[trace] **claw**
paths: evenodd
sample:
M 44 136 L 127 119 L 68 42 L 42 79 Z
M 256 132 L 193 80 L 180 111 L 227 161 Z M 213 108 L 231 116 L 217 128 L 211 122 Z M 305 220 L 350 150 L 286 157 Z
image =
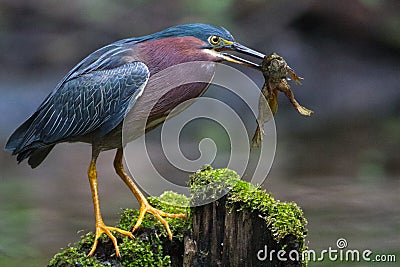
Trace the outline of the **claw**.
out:
M 87 256 L 89 257 L 93 256 L 98 244 L 98 240 L 103 233 L 107 235 L 111 240 L 113 243 L 117 257 L 120 257 L 120 252 L 118 247 L 117 240 L 113 234 L 112 235 L 111 231 L 114 231 L 126 236 L 133 238 L 133 234 L 131 232 L 127 231 L 114 227 L 110 227 L 105 225 L 104 222 L 101 221 L 96 224 L 96 232 L 94 240 L 94 243 L 90 252 L 89 252 Z
M 167 232 L 170 239 L 172 239 L 172 233 L 171 231 L 168 222 L 162 217 L 173 218 L 178 218 L 185 219 L 187 215 L 183 214 L 173 214 L 164 212 L 153 207 L 148 203 L 146 199 L 140 199 L 141 205 L 138 219 L 134 227 L 133 228 L 132 232 L 135 232 L 140 226 L 144 218 L 146 213 L 149 213 L 154 215 L 165 227 Z

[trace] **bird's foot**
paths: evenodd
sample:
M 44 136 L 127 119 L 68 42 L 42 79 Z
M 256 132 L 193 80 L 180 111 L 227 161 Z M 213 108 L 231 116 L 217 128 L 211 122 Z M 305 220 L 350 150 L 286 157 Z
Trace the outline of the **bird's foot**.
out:
M 131 232 L 120 229 L 119 228 L 106 226 L 102 220 L 100 220 L 100 221 L 96 223 L 96 232 L 95 236 L 94 243 L 91 250 L 88 255 L 88 257 L 94 256 L 93 255 L 96 249 L 98 242 L 98 240 L 103 233 L 107 235 L 111 240 L 112 241 L 115 248 L 115 252 L 117 257 L 120 257 L 120 254 L 117 242 L 117 240 L 111 232 L 112 231 L 114 231 L 126 236 L 133 238 L 133 234 Z
M 155 208 L 150 205 L 146 199 L 140 201 L 141 203 L 140 211 L 138 219 L 132 231 L 133 232 L 137 230 L 140 226 L 143 220 L 146 213 L 150 213 L 154 215 L 165 227 L 167 232 L 170 239 L 172 239 L 172 233 L 169 227 L 169 226 L 168 222 L 162 217 L 173 218 L 178 218 L 185 219 L 187 215 L 183 214 L 173 214 L 164 212 Z

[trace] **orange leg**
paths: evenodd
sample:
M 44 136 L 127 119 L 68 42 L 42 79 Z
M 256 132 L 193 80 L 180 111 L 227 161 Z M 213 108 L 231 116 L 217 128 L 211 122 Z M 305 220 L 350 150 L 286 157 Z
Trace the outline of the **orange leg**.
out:
M 94 210 L 96 222 L 96 231 L 95 236 L 94 243 L 91 250 L 88 255 L 88 257 L 92 256 L 97 248 L 98 240 L 103 233 L 107 235 L 112 241 L 114 245 L 116 253 L 116 256 L 120 257 L 120 254 L 116 239 L 110 231 L 115 231 L 127 236 L 133 238 L 132 232 L 125 231 L 118 228 L 106 226 L 103 221 L 100 210 L 100 206 L 98 194 L 97 174 L 96 167 L 96 162 L 97 156 L 94 156 L 92 159 L 88 169 L 88 175 L 91 188 L 93 202 L 94 206 Z
M 167 213 L 152 207 L 148 202 L 145 196 L 141 193 L 139 189 L 129 176 L 127 174 L 124 169 L 122 161 L 123 157 L 123 148 L 118 148 L 114 161 L 114 165 L 116 172 L 129 188 L 135 196 L 140 204 L 140 208 L 139 217 L 132 231 L 134 231 L 138 229 L 142 222 L 146 213 L 150 213 L 154 215 L 165 227 L 170 239 L 172 239 L 172 234 L 169 227 L 168 222 L 162 217 L 174 218 L 178 218 L 185 219 L 187 215 L 181 214 L 173 214 Z

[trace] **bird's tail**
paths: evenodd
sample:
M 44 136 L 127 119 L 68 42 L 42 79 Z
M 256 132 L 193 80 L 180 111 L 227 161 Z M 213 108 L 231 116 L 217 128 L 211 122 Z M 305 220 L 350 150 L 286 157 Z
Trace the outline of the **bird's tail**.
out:
M 28 148 L 18 153 L 17 158 L 18 163 L 19 163 L 25 159 L 28 158 L 28 164 L 32 167 L 30 168 L 35 168 L 43 162 L 43 161 L 54 147 L 56 145 L 54 144 L 42 147 Z
M 22 144 L 24 143 L 26 138 L 26 134 L 36 117 L 36 114 L 34 114 L 15 130 L 8 140 L 5 147 L 5 150 L 10 151 L 12 151 L 14 155 L 18 154 L 21 149 Z
M 15 130 L 6 143 L 5 150 L 12 151 L 12 155 L 17 155 L 18 164 L 29 157 L 28 164 L 33 168 L 37 167 L 45 158 L 56 144 L 46 145 L 41 143 L 37 143 L 27 140 L 31 137 L 27 136 L 30 131 L 31 126 L 35 119 L 38 114 L 36 111 L 31 117 Z

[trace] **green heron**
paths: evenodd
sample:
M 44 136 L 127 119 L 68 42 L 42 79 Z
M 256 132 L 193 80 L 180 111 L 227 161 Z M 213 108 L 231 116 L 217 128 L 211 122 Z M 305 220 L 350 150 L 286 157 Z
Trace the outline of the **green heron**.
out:
M 208 83 L 198 83 L 179 86 L 173 93 L 165 94 L 164 101 L 152 102 L 157 90 L 148 89 L 149 78 L 169 67 L 182 63 L 200 61 L 213 63 L 222 62 L 232 62 L 260 70 L 260 65 L 234 55 L 225 52 L 234 51 L 262 59 L 265 55 L 235 42 L 233 37 L 226 29 L 205 24 L 187 24 L 171 27 L 156 33 L 141 37 L 124 39 L 110 44 L 95 51 L 81 61 L 63 78 L 32 115 L 20 126 L 16 129 L 9 139 L 5 148 L 17 156 L 18 163 L 26 159 L 32 168 L 37 167 L 47 156 L 56 144 L 64 142 L 84 142 L 92 144 L 92 155 L 88 171 L 95 216 L 95 241 L 88 256 L 92 256 L 96 249 L 99 237 L 104 233 L 112 239 L 116 252 L 116 256 L 120 255 L 116 239 L 110 231 L 114 231 L 133 238 L 132 233 L 118 228 L 106 226 L 101 216 L 98 192 L 96 162 L 100 152 L 117 148 L 114 163 L 115 171 L 130 189 L 140 204 L 140 213 L 132 232 L 138 229 L 146 213 L 150 213 L 163 223 L 170 238 L 173 238 L 168 224 L 164 217 L 185 219 L 185 214 L 169 214 L 152 207 L 124 169 L 123 161 L 122 123 L 128 111 L 133 110 L 133 115 L 140 113 L 144 105 L 154 105 L 147 119 L 146 131 L 153 129 L 164 121 L 167 114 L 176 106 L 186 100 L 198 97 L 207 89 Z

